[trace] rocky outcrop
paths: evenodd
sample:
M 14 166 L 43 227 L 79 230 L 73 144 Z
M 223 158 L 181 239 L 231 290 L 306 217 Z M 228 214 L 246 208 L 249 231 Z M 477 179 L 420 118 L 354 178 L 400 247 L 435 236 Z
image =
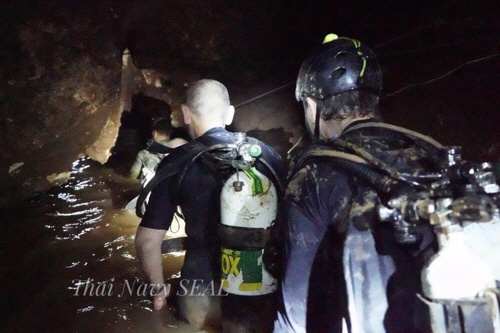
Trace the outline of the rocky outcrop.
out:
M 10 8 L 12 16 L 1 31 L 2 38 L 6 38 L 11 47 L 2 64 L 1 77 L 6 84 L 0 90 L 2 98 L 1 111 L 4 116 L 0 124 L 2 157 L 0 163 L 0 178 L 4 182 L 2 202 L 47 188 L 65 178 L 56 176 L 70 170 L 72 163 L 81 154 L 87 153 L 97 160 L 104 162 L 115 139 L 120 122 L 119 98 L 120 68 L 120 51 L 114 42 L 113 34 L 106 34 L 102 28 L 113 23 L 113 16 L 97 12 L 94 18 L 82 16 L 65 7 L 56 12 L 49 2 L 46 9 L 36 8 L 39 14 L 35 17 L 22 17 L 23 7 Z M 19 166 L 12 171 L 14 165 Z

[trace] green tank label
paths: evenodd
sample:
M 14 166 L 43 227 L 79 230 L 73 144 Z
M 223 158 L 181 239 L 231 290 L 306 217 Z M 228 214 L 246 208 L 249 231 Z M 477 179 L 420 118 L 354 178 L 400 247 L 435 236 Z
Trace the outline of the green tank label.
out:
M 261 194 L 264 192 L 264 187 L 261 179 L 251 168 L 243 171 L 250 178 L 252 186 L 252 195 L 256 195 Z
M 222 283 L 224 288 L 229 288 L 230 284 L 228 280 L 228 276 L 233 275 L 233 278 L 243 279 L 238 288 L 241 291 L 257 291 L 262 288 L 263 270 L 262 263 L 260 259 L 262 255 L 262 249 L 256 250 L 245 250 L 239 251 L 221 247 L 221 257 Z

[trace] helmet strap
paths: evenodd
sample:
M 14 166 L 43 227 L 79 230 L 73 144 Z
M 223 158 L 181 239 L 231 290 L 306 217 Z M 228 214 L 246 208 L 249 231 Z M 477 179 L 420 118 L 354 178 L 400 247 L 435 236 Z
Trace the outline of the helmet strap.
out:
M 304 116 L 305 126 L 310 138 L 313 143 L 319 143 L 319 123 L 321 110 L 318 107 L 318 102 L 322 102 L 321 100 L 315 99 L 316 103 L 316 109 L 314 125 L 314 130 L 308 125 L 308 121 L 307 117 L 306 112 L 304 112 Z M 309 104 L 306 99 L 305 96 L 302 100 L 304 111 L 308 108 L 309 108 Z
M 312 140 L 316 143 L 320 142 L 320 123 L 322 110 L 324 109 L 324 104 L 325 104 L 323 99 L 315 99 L 316 105 L 315 123 L 314 134 Z
M 324 101 L 320 99 L 314 98 L 316 105 L 314 127 L 314 133 L 312 130 L 308 125 L 308 121 L 306 116 L 305 119 L 306 129 L 313 143 L 319 143 L 320 141 L 320 122 L 321 110 L 323 109 L 324 105 Z M 306 110 L 309 106 L 306 99 L 302 99 L 304 110 Z
M 320 140 L 320 132 L 319 134 L 320 126 L 320 119 L 321 111 L 318 107 L 318 105 L 317 103 L 315 119 L 315 124 L 313 140 L 315 142 L 319 142 Z

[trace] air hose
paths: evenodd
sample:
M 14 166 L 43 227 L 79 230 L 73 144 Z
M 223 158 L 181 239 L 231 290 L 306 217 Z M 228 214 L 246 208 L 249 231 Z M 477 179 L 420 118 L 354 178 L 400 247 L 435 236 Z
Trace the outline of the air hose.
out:
M 353 144 L 352 143 L 337 139 L 330 139 L 329 143 L 343 150 L 351 151 L 355 153 L 370 164 L 378 168 L 388 175 L 392 178 L 405 183 L 414 187 L 422 189 L 426 189 L 428 187 L 420 182 L 427 182 L 436 180 L 441 178 L 443 176 L 438 173 L 430 173 L 422 175 L 415 176 L 407 174 L 402 173 L 391 167 L 382 161 L 378 159 L 371 154 L 363 148 Z
M 326 157 L 334 165 L 346 171 L 372 186 L 381 194 L 393 194 L 403 189 L 408 189 L 408 185 L 415 186 L 413 182 L 410 183 L 402 181 L 399 177 L 393 177 L 393 175 L 385 175 L 373 169 L 368 162 L 359 156 L 337 151 L 327 150 L 311 150 L 302 154 L 297 161 L 297 166 L 303 166 L 305 162 L 311 158 Z M 300 168 L 294 168 L 295 172 Z M 421 188 L 424 185 L 418 184 Z

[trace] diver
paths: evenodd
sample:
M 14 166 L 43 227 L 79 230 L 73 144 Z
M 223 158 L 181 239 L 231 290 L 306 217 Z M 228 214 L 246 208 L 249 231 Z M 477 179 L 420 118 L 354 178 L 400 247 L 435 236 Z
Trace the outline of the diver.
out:
M 152 131 L 152 141 L 147 148 L 142 150 L 138 153 L 135 161 L 131 168 L 129 177 L 133 179 L 140 179 L 143 186 L 154 176 L 157 166 L 163 158 L 171 152 L 175 148 L 187 143 L 187 141 L 181 138 L 177 138 L 171 139 L 172 128 L 169 120 L 165 118 L 161 118 L 154 121 Z
M 435 239 L 430 228 L 424 228 L 421 234 L 429 236 L 415 248 L 407 249 L 395 241 L 393 230 L 388 226 L 377 224 L 374 208 L 383 199 L 373 187 L 351 168 L 341 167 L 325 156 L 332 151 L 344 161 L 347 154 L 338 147 L 356 147 L 400 172 L 416 174 L 438 170 L 434 158 L 436 151 L 391 125 L 383 123 L 378 106 L 382 85 L 382 73 L 374 53 L 358 40 L 331 35 L 327 36 L 323 45 L 317 49 L 302 63 L 296 83 L 296 99 L 303 104 L 307 128 L 313 143 L 294 160 L 284 201 L 285 265 L 282 282 L 282 305 L 275 323 L 274 333 L 302 332 L 428 332 L 426 307 L 415 295 L 421 291 L 420 278 L 422 258 L 433 248 Z M 362 159 L 355 156 L 350 158 L 357 162 Z M 310 158 L 301 158 L 307 153 Z
M 201 158 L 188 157 L 199 148 L 204 149 L 216 145 L 225 145 L 234 143 L 234 133 L 229 132 L 224 128 L 231 123 L 234 115 L 234 108 L 230 103 L 227 88 L 221 83 L 215 80 L 203 79 L 190 84 L 186 94 L 186 102 L 182 106 L 183 117 L 190 135 L 194 140 L 183 146 L 176 149 L 159 164 L 156 176 L 147 186 L 153 188 L 135 240 L 139 262 L 152 285 L 157 286 L 153 300 L 155 311 L 164 308 L 169 292 L 165 291 L 161 252 L 162 243 L 178 205 L 182 210 L 186 224 L 185 230 L 187 235 L 185 260 L 181 272 L 180 287 L 176 294 L 181 316 L 196 328 L 220 331 L 223 325 L 224 332 L 269 332 L 272 328 L 275 311 L 273 302 L 264 297 L 245 296 L 245 302 L 238 301 L 234 302 L 235 297 L 220 292 L 221 288 L 221 244 L 218 234 L 221 217 L 221 190 L 226 180 L 220 170 L 211 163 L 210 159 L 196 153 Z M 266 144 L 255 140 L 260 147 L 262 156 L 283 180 L 285 173 L 285 166 L 279 154 Z M 260 172 L 272 177 L 267 169 L 257 166 Z M 158 178 L 173 168 L 173 173 L 164 179 Z M 139 198 L 138 207 L 142 208 L 142 200 Z M 247 308 L 248 304 L 254 304 L 253 308 Z M 264 322 L 264 316 L 272 316 Z M 181 176 L 176 173 L 181 169 Z

